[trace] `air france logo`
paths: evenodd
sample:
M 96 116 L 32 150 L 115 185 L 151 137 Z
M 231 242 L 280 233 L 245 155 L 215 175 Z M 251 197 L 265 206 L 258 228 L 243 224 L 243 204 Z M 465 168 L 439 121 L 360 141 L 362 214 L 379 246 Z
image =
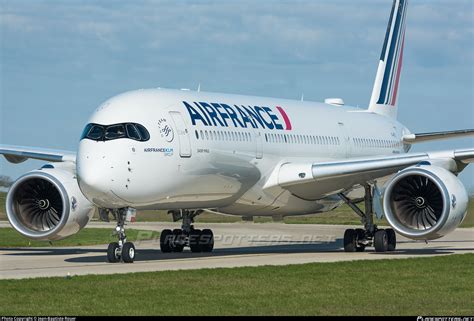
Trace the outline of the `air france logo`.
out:
M 173 148 L 163 147 L 161 148 L 144 148 L 144 152 L 161 153 L 165 155 L 163 156 L 173 156 L 174 150 Z
M 234 127 L 247 128 L 251 127 L 255 128 L 259 128 L 274 130 L 291 130 L 292 126 L 288 116 L 282 107 L 276 106 L 277 113 L 269 107 L 259 106 L 242 106 L 235 105 L 231 106 L 226 104 L 218 103 L 195 102 L 191 104 L 185 101 L 183 102 L 189 113 L 193 125 L 202 124 L 206 126 L 215 126 L 228 127 L 233 125 Z
M 165 139 L 168 143 L 169 142 L 173 141 L 174 137 L 174 133 L 172 127 L 168 124 L 166 119 L 163 118 L 158 121 L 158 126 L 160 133 L 161 137 Z

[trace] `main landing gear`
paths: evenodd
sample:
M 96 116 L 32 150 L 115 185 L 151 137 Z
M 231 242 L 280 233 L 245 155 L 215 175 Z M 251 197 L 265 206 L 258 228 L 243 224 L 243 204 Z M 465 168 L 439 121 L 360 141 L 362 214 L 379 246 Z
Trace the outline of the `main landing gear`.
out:
M 135 248 L 134 244 L 126 240 L 125 228 L 124 228 L 128 210 L 128 208 L 124 208 L 120 209 L 112 210 L 112 212 L 115 217 L 117 221 L 117 225 L 115 229 L 116 233 L 118 236 L 119 241 L 110 243 L 107 250 L 107 259 L 109 263 L 117 263 L 121 260 L 125 263 L 133 263 L 135 256 Z
M 344 248 L 345 252 L 363 252 L 367 246 L 374 246 L 376 252 L 394 251 L 396 248 L 396 235 L 393 229 L 378 229 L 377 225 L 374 224 L 372 207 L 373 209 L 373 187 L 367 183 L 364 187 L 365 191 L 364 202 L 365 200 L 365 213 L 351 200 L 341 193 L 339 196 L 353 209 L 355 213 L 361 217 L 361 221 L 364 226 L 364 229 L 347 229 L 344 234 Z
M 173 221 L 183 220 L 181 229 L 176 229 L 172 230 L 166 229 L 162 231 L 160 238 L 160 248 L 163 253 L 178 252 L 182 252 L 185 246 L 189 246 L 192 253 L 193 252 L 212 252 L 214 247 L 214 236 L 212 230 L 208 229 L 198 230 L 200 229 L 194 229 L 193 222 L 194 224 L 194 217 L 202 213 L 202 210 L 174 210 L 167 212 L 173 216 Z

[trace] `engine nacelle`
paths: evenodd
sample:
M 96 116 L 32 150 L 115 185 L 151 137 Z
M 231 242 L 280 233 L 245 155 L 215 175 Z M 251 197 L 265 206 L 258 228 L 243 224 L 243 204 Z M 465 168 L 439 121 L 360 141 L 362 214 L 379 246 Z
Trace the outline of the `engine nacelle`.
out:
M 394 176 L 386 185 L 383 203 L 385 216 L 389 223 L 398 233 L 411 239 L 432 240 L 444 236 L 455 229 L 462 221 L 467 213 L 468 201 L 468 194 L 460 180 L 449 171 L 441 167 L 430 165 L 417 165 L 403 170 Z
M 28 238 L 40 240 L 59 240 L 79 232 L 90 220 L 94 213 L 94 207 L 83 195 L 79 188 L 75 175 L 75 170 L 72 164 L 62 164 L 46 165 L 40 169 L 32 171 L 20 177 L 11 187 L 7 195 L 6 204 L 6 211 L 9 220 L 14 229 Z

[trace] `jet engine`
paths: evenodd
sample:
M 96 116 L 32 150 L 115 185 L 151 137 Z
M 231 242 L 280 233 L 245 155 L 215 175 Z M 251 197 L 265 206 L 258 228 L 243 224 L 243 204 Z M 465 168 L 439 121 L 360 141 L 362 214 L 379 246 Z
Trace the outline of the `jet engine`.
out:
M 383 203 L 385 216 L 389 223 L 398 233 L 411 239 L 432 240 L 444 236 L 456 228 L 462 221 L 467 213 L 468 201 L 467 191 L 459 179 L 449 171 L 441 167 L 428 164 L 413 166 L 399 172 L 386 184 Z
M 13 228 L 26 237 L 38 240 L 59 240 L 79 232 L 92 218 L 94 211 L 94 207 L 83 195 L 79 188 L 75 175 L 75 169 L 72 164 L 62 164 L 53 165 L 47 164 L 40 169 L 32 171 L 20 177 L 11 187 L 7 195 L 6 204 L 6 210 L 8 218 Z

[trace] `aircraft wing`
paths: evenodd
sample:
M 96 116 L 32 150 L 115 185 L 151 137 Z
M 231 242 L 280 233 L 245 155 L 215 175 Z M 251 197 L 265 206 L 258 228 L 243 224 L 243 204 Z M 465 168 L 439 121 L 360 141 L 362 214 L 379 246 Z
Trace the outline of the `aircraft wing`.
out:
M 8 145 L 0 144 L 0 152 L 6 159 L 8 161 L 15 164 L 23 162 L 29 159 L 34 159 L 47 161 L 52 162 L 76 162 L 76 153 L 68 151 L 47 149 L 35 147 L 17 146 Z
M 413 134 L 408 134 L 403 136 L 402 139 L 405 144 L 411 144 L 430 141 L 447 139 L 452 138 L 457 138 L 470 136 L 474 136 L 474 129 L 467 129 L 465 130 L 446 131 L 440 132 L 423 133 Z
M 308 163 L 284 163 L 275 168 L 265 184 L 264 189 L 278 187 L 286 189 L 303 198 L 312 199 L 318 195 L 327 195 L 337 193 L 379 178 L 389 176 L 407 167 L 425 162 L 445 168 L 453 172 L 460 172 L 470 163 L 474 162 L 474 149 L 464 149 L 460 150 L 442 151 L 423 153 L 414 153 L 392 156 L 347 159 L 339 161 Z

